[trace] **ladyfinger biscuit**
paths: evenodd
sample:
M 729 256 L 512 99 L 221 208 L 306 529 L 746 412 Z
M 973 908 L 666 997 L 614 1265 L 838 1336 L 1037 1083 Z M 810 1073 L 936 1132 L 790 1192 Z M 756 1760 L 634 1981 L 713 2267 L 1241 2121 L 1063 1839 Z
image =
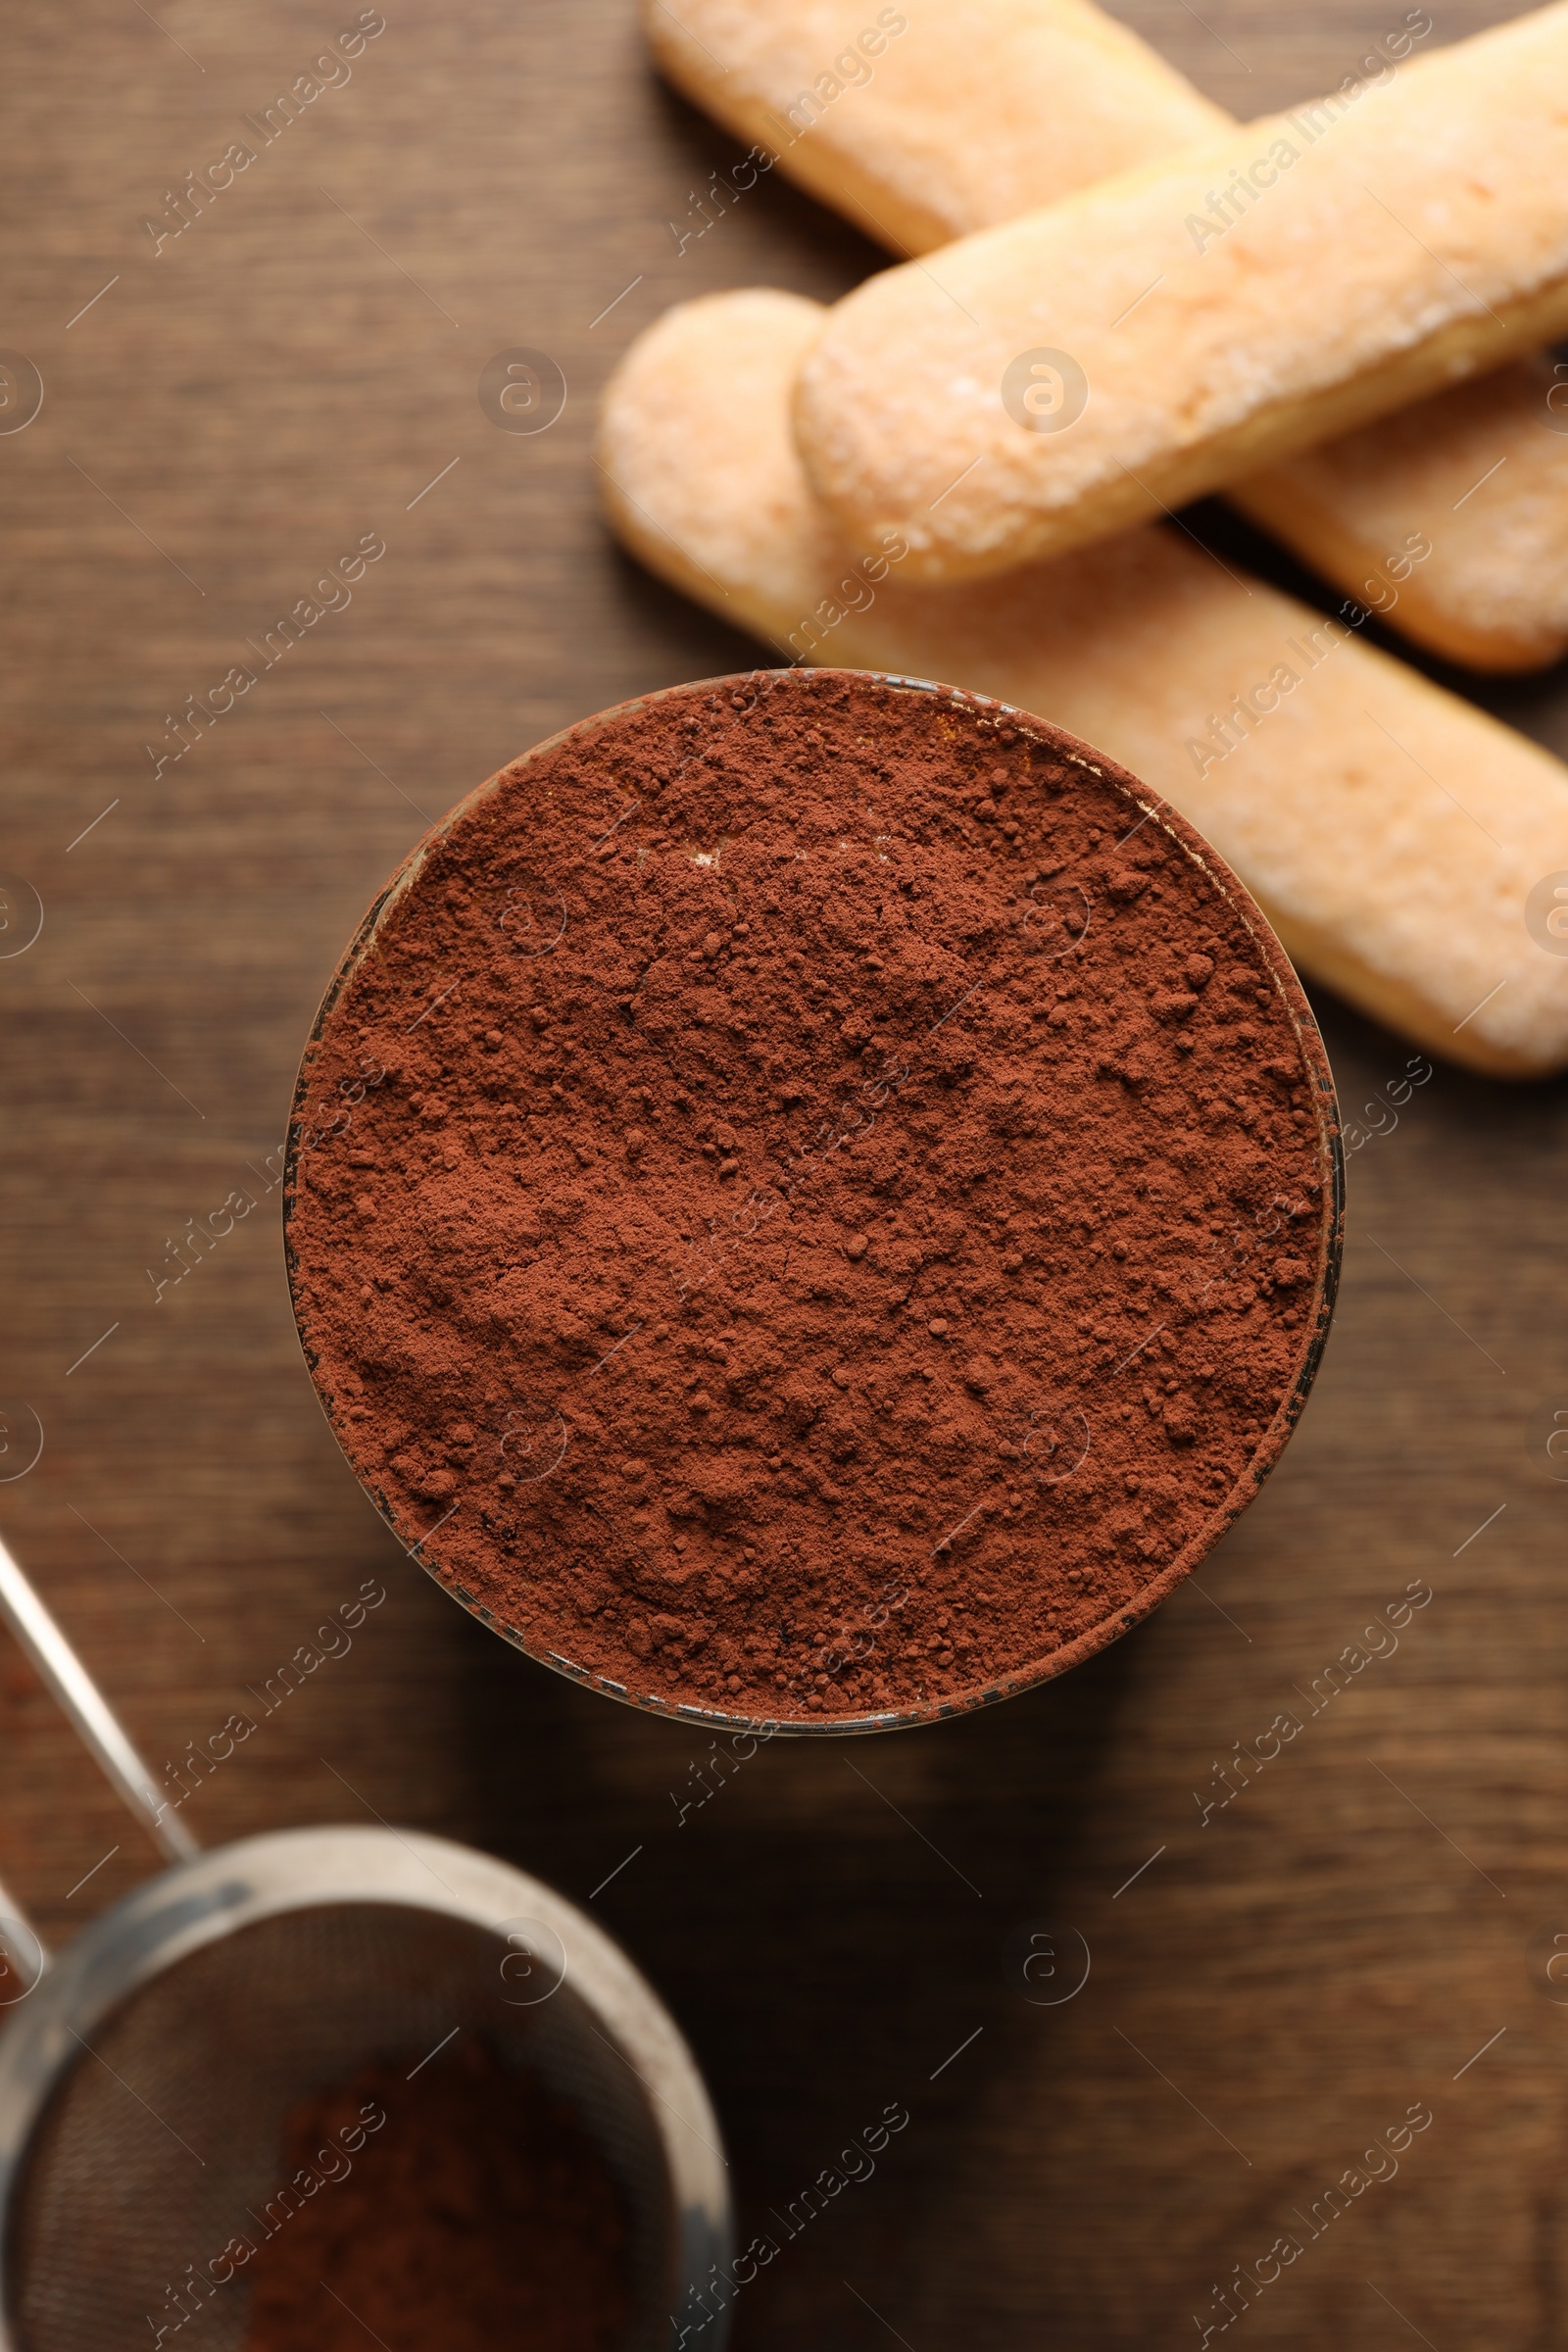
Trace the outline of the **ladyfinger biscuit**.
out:
M 1545 753 L 1290 598 L 1239 577 L 1161 525 L 1134 530 L 1075 556 L 984 583 L 932 589 L 909 584 L 907 545 L 895 528 L 848 552 L 809 493 L 789 427 L 789 384 L 823 321 L 818 306 L 780 292 L 712 296 L 667 314 L 631 348 L 607 392 L 599 451 L 611 517 L 623 542 L 654 570 L 789 660 L 905 671 L 982 691 L 1049 717 L 1126 763 L 1197 824 L 1250 884 L 1301 966 L 1428 1050 L 1495 1075 L 1542 1075 L 1568 1064 L 1568 959 L 1538 945 L 1524 919 L 1531 891 L 1568 867 L 1568 771 Z
M 648 35 L 669 78 L 720 122 L 775 154 L 780 168 L 897 251 L 917 255 L 1218 131 L 1227 120 L 1132 32 L 1081 0 L 925 0 L 900 33 L 879 25 L 864 8 L 818 0 L 645 0 Z M 1446 391 L 1232 487 L 1234 501 L 1394 628 L 1447 659 L 1492 671 L 1544 666 L 1568 651 L 1568 369 L 1532 358 Z M 1345 75 L 1331 106 L 1370 102 L 1434 29 L 1429 12 L 1414 8 Z
M 914 254 L 1055 201 L 1085 184 L 1223 131 L 1230 120 L 1134 34 L 1083 0 L 913 0 L 907 10 L 865 0 L 645 0 L 644 21 L 651 45 L 669 80 L 742 139 L 765 147 L 785 172 L 897 251 Z
M 1328 103 L 1269 119 L 872 279 L 839 305 L 802 369 L 794 416 L 808 474 L 854 545 L 895 528 L 908 540 L 911 575 L 933 581 L 977 576 L 1082 544 L 1234 480 L 1547 340 L 1568 322 L 1568 0 L 1411 64 L 1375 101 L 1337 115 Z
M 1505 672 L 1544 667 L 1568 651 L 1568 367 L 1537 353 L 1311 450 L 1230 489 L 1231 501 L 1412 640 L 1479 670 Z

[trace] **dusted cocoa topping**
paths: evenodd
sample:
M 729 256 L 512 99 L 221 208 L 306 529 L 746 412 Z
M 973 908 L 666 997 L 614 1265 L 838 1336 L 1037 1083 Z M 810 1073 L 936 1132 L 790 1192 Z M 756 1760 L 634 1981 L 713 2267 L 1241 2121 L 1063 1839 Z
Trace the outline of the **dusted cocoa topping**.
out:
M 1329 1073 L 1302 999 L 1263 919 L 1193 833 L 1098 754 L 1005 708 L 854 673 L 766 673 L 658 697 L 571 732 L 483 787 L 410 864 L 348 960 L 300 1077 L 288 1210 L 292 1275 L 304 1343 L 341 1444 L 403 1539 L 444 1583 L 535 1653 L 639 1698 L 809 1724 L 967 1702 L 1089 1653 L 1171 1590 L 1250 1495 L 1297 1408 L 1327 1319 L 1336 1212 Z
M 252 2283 L 245 2352 L 356 2352 L 376 2341 L 388 2352 L 486 2352 L 514 2344 L 537 2352 L 613 2352 L 623 2341 L 631 2311 L 626 2224 L 617 2190 L 575 2115 L 529 2077 L 510 2074 L 482 2042 L 468 2040 L 420 2067 L 418 2054 L 363 2068 L 351 2082 L 304 2100 L 285 2120 L 277 2177 L 314 2182 L 309 2201 L 278 2202 L 283 2216 L 243 2274 Z

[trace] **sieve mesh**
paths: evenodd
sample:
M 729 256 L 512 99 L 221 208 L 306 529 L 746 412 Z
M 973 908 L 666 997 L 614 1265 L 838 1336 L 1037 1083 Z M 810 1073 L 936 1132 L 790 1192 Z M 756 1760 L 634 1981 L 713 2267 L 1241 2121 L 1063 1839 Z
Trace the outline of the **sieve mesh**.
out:
M 633 2317 L 624 2352 L 663 2345 L 677 2292 L 673 2194 L 657 2123 L 639 2079 L 567 1979 L 550 1998 L 530 2008 L 510 2005 L 499 1964 L 509 1947 L 492 1929 L 403 1904 L 346 1901 L 294 1910 L 240 1928 L 161 1971 L 108 2015 L 62 2077 L 28 2142 L 9 2224 L 10 2316 L 24 2352 L 104 2352 L 107 2345 L 156 2342 L 162 2326 L 185 2352 L 239 2352 L 247 2320 L 245 2270 L 215 2289 L 206 2267 L 232 2239 L 287 2228 L 280 2151 L 284 2116 L 302 2097 L 338 2085 L 366 2063 L 431 2051 L 457 2029 L 484 2034 L 505 2065 L 529 2070 L 573 2106 L 623 2195 L 629 2223 Z

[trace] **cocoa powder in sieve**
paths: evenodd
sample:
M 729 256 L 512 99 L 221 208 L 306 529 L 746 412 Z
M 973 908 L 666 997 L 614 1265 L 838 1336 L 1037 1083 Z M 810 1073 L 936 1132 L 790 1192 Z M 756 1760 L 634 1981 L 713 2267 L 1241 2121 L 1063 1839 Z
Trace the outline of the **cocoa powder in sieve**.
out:
M 304 1344 L 341 1444 L 401 1535 L 442 1581 L 535 1653 L 641 1698 L 802 1722 L 975 1702 L 1026 1668 L 1070 1663 L 1128 1626 L 1193 1565 L 1243 1502 L 1296 1409 L 1326 1320 L 1336 1210 L 1328 1068 L 1293 975 L 1254 907 L 1192 833 L 1098 754 L 1004 708 L 854 673 L 767 673 L 657 698 L 575 730 L 495 779 L 431 839 L 352 954 L 302 1069 L 287 1209 L 292 1277 Z
M 319 2180 L 308 2203 L 278 2201 L 285 2216 L 246 2269 L 252 2298 L 244 2352 L 357 2352 L 373 2340 L 390 2352 L 492 2352 L 497 2345 L 526 2344 L 532 2352 L 610 2352 L 623 2342 L 630 2312 L 627 2230 L 618 2192 L 575 2115 L 531 2078 L 509 2073 L 482 2041 L 471 2038 L 421 2068 L 410 2058 L 366 2066 L 347 2083 L 303 2100 L 284 2121 L 278 2178 Z M 362 2119 L 375 2112 L 382 2123 L 368 2138 Z M 346 2167 L 339 2142 L 359 2151 Z

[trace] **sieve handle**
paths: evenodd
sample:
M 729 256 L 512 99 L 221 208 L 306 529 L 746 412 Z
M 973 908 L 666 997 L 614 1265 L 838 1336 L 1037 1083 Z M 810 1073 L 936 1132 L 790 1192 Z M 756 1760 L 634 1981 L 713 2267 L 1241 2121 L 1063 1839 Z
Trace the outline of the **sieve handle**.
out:
M 51 1965 L 51 1955 L 37 1938 L 25 1915 L 4 1882 L 0 1880 L 0 2003 L 12 1997 L 5 1982 L 14 1971 L 20 1975 L 25 1974 L 29 1963 L 40 1974 Z M 29 1937 L 37 1949 L 30 1955 L 25 1947 Z
M 193 1860 L 201 1849 L 186 1828 L 155 1793 L 152 1777 L 63 1632 L 0 1538 L 0 1604 L 18 1640 L 88 1749 L 128 1807 L 172 1863 Z

